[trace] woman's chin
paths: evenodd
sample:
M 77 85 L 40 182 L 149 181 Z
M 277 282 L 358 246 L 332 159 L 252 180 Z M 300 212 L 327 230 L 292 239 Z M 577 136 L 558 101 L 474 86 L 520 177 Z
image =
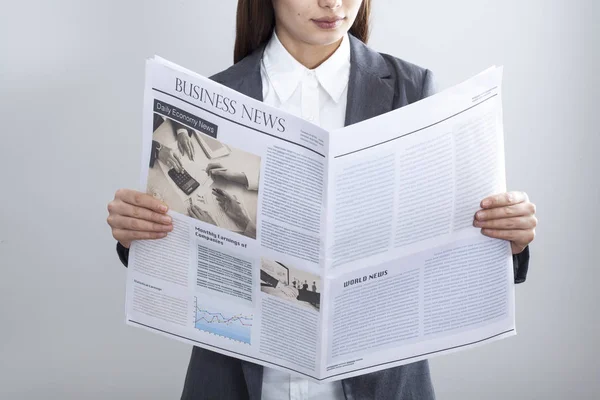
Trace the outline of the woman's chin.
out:
M 347 30 L 340 28 L 328 30 L 317 29 L 312 30 L 312 31 L 305 39 L 304 41 L 312 45 L 321 46 L 326 46 L 340 41 L 347 32 Z

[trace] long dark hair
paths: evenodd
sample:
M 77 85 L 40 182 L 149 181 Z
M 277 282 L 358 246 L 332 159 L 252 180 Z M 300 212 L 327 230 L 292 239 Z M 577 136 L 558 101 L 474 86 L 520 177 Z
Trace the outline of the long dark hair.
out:
M 275 18 L 272 0 L 238 0 L 236 23 L 236 37 L 234 51 L 234 63 L 238 62 L 258 48 L 269 39 L 275 26 Z M 349 33 L 367 44 L 369 33 L 369 25 L 371 8 L 370 6 L 371 0 L 363 0 L 355 21 L 350 29 Z

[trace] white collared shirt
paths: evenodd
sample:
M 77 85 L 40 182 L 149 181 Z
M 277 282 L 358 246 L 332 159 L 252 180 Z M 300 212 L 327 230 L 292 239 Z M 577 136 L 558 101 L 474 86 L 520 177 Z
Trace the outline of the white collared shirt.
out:
M 264 51 L 261 67 L 261 75 L 263 90 L 263 102 L 305 119 L 328 130 L 344 127 L 347 99 L 348 82 L 350 71 L 350 48 L 348 36 L 346 34 L 337 50 L 323 63 L 315 69 L 310 70 L 298 62 L 285 48 L 274 33 Z M 293 377 L 288 373 L 265 367 L 263 375 L 262 400 L 319 400 L 323 399 L 340 400 L 346 399 L 340 382 L 318 384 L 299 377 Z
M 331 130 L 344 127 L 347 98 L 348 83 L 350 71 L 350 46 L 348 36 L 344 37 L 339 47 L 328 59 L 315 69 L 310 70 L 298 62 L 283 46 L 274 32 L 264 51 L 261 67 L 261 74 L 263 90 L 263 101 L 267 104 L 284 110 L 322 127 L 327 130 Z

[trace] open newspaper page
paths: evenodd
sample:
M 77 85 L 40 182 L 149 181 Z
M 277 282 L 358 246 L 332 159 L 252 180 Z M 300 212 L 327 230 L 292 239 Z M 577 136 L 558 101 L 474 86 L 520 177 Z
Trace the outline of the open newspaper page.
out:
M 513 269 L 509 242 L 487 238 L 471 225 L 480 202 L 486 196 L 505 191 L 504 158 L 501 95 L 500 91 L 502 70 L 494 68 L 446 91 L 409 106 L 331 133 L 330 138 L 325 290 L 323 339 L 325 350 L 322 356 L 322 379 L 333 380 L 366 373 L 412 362 L 515 334 Z
M 317 379 L 319 368 L 324 249 L 323 239 L 325 192 L 327 176 L 328 133 L 317 127 L 161 59 L 147 61 L 143 132 L 144 136 L 141 181 L 142 189 L 168 204 L 175 228 L 165 239 L 134 242 L 130 252 L 127 288 L 127 322 L 220 353 Z

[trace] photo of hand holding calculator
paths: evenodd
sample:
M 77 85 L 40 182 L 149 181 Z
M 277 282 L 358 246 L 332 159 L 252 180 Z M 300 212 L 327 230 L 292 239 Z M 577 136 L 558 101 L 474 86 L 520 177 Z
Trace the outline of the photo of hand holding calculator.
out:
M 153 135 L 153 152 L 147 183 L 148 190 L 161 193 L 161 197 L 171 210 L 187 216 L 251 238 L 256 238 L 256 218 L 261 160 L 259 156 L 229 146 L 217 139 L 180 124 L 165 117 L 157 119 Z

